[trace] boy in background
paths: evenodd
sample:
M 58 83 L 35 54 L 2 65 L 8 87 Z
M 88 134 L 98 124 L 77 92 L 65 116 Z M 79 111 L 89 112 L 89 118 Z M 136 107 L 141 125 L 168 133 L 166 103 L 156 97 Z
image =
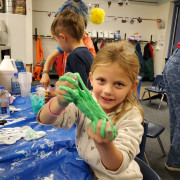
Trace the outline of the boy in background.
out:
M 92 89 L 89 81 L 88 80 L 91 65 L 94 58 L 92 54 L 84 44 L 82 38 L 84 34 L 85 26 L 85 21 L 83 17 L 73 11 L 69 10 L 65 10 L 59 14 L 54 20 L 51 26 L 51 32 L 53 37 L 57 42 L 61 50 L 67 53 L 69 53 L 66 64 L 65 72 L 71 72 L 73 73 L 78 72 L 80 75 L 84 83 L 88 89 Z
M 54 64 L 57 71 L 59 77 L 63 75 L 65 70 L 68 53 L 62 51 L 58 45 L 57 48 L 47 57 L 46 62 L 43 69 L 42 76 L 40 82 L 46 89 L 50 83 L 49 71 L 52 65 Z M 58 11 L 55 16 L 57 16 L 57 15 L 65 10 L 71 10 L 75 12 L 84 18 L 85 22 L 85 28 L 87 27 L 88 17 L 88 8 L 86 4 L 81 0 L 67 0 L 63 5 Z M 88 34 L 84 31 L 83 40 L 84 45 L 88 48 L 94 57 L 95 57 L 96 54 L 94 46 L 92 41 Z

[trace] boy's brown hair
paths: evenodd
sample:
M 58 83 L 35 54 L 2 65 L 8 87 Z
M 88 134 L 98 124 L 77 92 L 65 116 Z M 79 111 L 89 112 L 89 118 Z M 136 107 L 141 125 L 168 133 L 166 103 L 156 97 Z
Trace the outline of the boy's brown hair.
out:
M 59 33 L 63 33 L 64 32 L 70 35 L 70 36 L 78 41 L 80 41 L 80 40 L 83 36 L 85 28 L 85 22 L 83 17 L 73 11 L 69 10 L 65 10 L 59 14 L 58 15 L 54 20 L 51 26 L 51 33 L 53 37 L 58 37 L 59 35 Z

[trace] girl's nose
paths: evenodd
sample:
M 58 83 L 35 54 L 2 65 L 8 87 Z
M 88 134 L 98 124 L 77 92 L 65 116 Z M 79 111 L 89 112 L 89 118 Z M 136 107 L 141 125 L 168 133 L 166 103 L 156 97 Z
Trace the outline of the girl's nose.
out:
M 112 93 L 112 86 L 107 84 L 104 88 L 104 93 L 107 95 L 111 95 Z

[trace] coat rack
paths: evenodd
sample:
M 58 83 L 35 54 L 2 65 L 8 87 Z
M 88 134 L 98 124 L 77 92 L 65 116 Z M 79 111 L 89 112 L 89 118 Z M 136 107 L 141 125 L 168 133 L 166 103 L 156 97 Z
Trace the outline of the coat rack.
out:
M 137 42 L 148 43 L 148 42 L 152 44 L 157 42 L 152 41 L 153 35 L 150 36 L 150 41 L 144 40 L 138 40 L 140 41 L 134 40 L 128 40 L 131 42 Z M 126 40 L 126 34 L 125 32 L 124 40 Z
M 123 19 L 121 18 L 130 18 L 128 17 L 118 16 L 114 16 L 108 15 L 110 16 L 104 16 L 106 17 L 115 19 L 114 18 L 118 19 L 117 18 Z M 50 11 L 46 11 L 36 10 L 31 10 L 34 12 L 46 13 L 49 14 L 50 12 Z M 153 21 L 157 21 L 157 19 L 147 18 L 140 18 L 143 20 Z M 133 17 L 130 19 L 138 20 L 138 18 L 137 17 Z M 51 12 L 52 13 L 56 14 L 56 12 Z M 48 16 L 49 16 L 50 15 L 48 15 Z
M 48 38 L 52 39 L 52 36 L 48 35 L 38 35 L 37 32 L 37 28 L 35 28 L 35 34 L 32 36 L 35 37 L 36 42 L 38 37 L 39 36 L 44 38 Z

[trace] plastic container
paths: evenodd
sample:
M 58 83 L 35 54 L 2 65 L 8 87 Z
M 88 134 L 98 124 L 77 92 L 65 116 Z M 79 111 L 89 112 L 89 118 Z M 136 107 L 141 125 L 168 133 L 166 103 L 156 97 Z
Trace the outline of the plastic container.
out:
M 20 85 L 21 95 L 23 97 L 29 97 L 29 94 L 31 90 L 32 77 L 32 73 L 28 72 L 22 72 L 18 73 L 18 80 Z
M 10 59 L 10 56 L 4 56 L 4 58 L 0 65 L 0 84 L 2 87 L 3 85 L 5 89 L 9 91 L 7 92 L 11 92 L 11 80 L 14 76 L 14 73 L 18 71 L 17 70 L 15 62 L 13 59 Z
M 5 70 L 17 72 L 17 69 L 14 59 L 10 59 L 10 56 L 9 55 L 5 55 L 3 60 L 0 65 L 0 70 Z
M 14 73 L 14 77 L 11 79 L 11 93 L 14 95 L 19 95 L 21 93 L 20 89 L 20 85 L 18 79 L 18 73 Z
M 4 86 L 0 86 L 0 119 L 2 119 L 6 118 L 10 116 L 9 105 L 9 95 L 8 91 L 4 89 Z
M 45 93 L 41 93 L 33 92 L 34 93 L 30 93 L 30 98 L 34 114 L 38 114 L 39 110 L 44 106 L 45 102 Z

